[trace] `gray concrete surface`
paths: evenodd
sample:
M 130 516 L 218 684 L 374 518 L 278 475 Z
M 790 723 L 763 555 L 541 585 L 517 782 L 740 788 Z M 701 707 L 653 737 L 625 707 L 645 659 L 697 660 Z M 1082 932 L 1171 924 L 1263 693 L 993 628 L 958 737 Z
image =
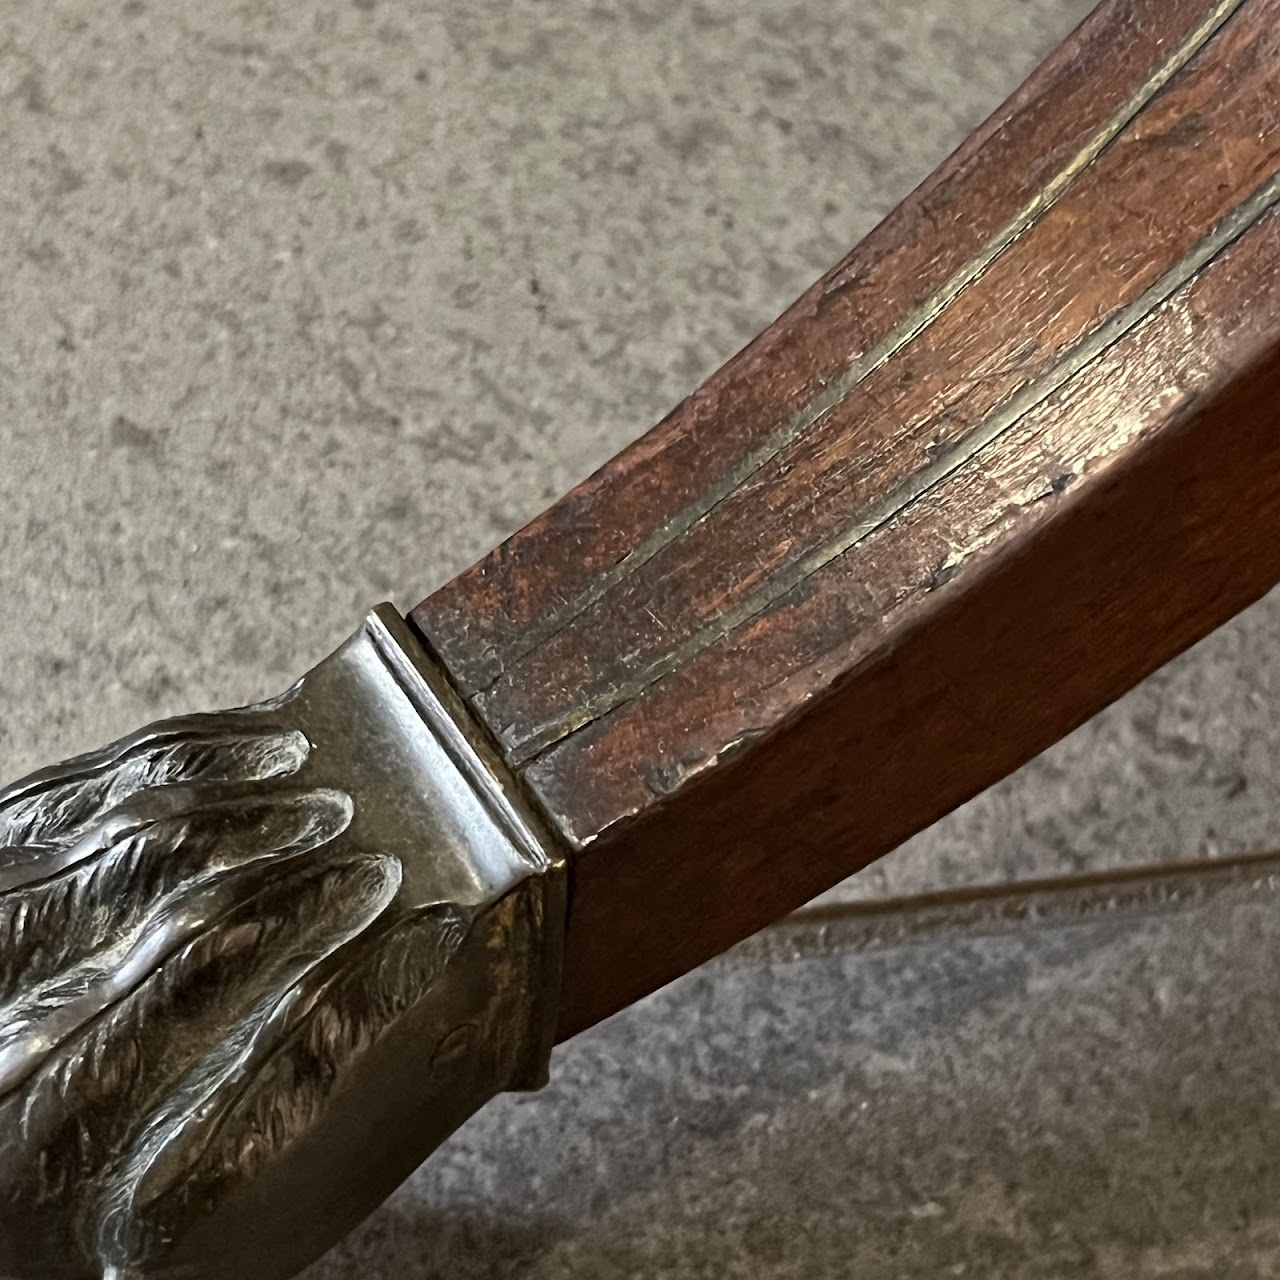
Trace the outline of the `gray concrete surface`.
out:
M 565 0 L 500 6 L 453 0 L 9 0 L 0 8 L 0 777 L 112 738 L 162 713 L 240 702 L 276 691 L 352 628 L 366 604 L 387 597 L 406 609 L 647 427 L 895 204 L 1089 7 L 1089 0 Z M 1280 845 L 1280 596 L 1270 598 L 1020 773 L 909 844 L 843 895 Z M 649 1225 L 634 1250 L 602 1263 L 616 1228 L 607 1211 L 630 1174 L 604 1157 L 605 1136 L 620 1122 L 664 1179 L 669 1131 L 635 1099 L 677 1064 L 653 1050 L 645 1017 L 673 1017 L 704 989 L 687 986 L 565 1052 L 567 1078 L 584 1087 L 595 1066 L 633 1084 L 597 1091 L 583 1114 L 600 1128 L 589 1144 L 541 1167 L 527 1100 L 464 1134 L 443 1170 L 414 1184 L 321 1276 L 834 1274 L 738 1251 L 731 1265 L 716 1240 L 751 1223 L 688 1231 L 677 1250 Z M 500 1220 L 485 1199 L 496 1184 L 502 1128 L 539 1214 Z M 631 1201 L 634 1223 L 671 1206 L 672 1187 L 718 1217 L 731 1190 L 702 1191 L 687 1166 L 657 1199 Z M 771 1184 L 790 1197 L 794 1168 L 766 1146 L 750 1169 L 743 1207 Z M 768 1129 L 769 1085 L 749 1085 L 740 1069 L 700 1080 L 727 1105 L 762 1088 Z M 769 1020 L 730 1000 L 724 1034 Z M 864 1260 L 857 1275 L 942 1274 Z M 1138 1274 L 1097 1263 L 1047 1274 Z M 990 1275 L 977 1254 L 946 1274 Z M 431 1253 L 437 1229 L 451 1241 L 448 1267 Z M 551 1184 L 563 1176 L 577 1189 L 559 1206 Z M 828 1156 L 834 1162 L 852 1139 L 838 1129 Z
M 475 1118 L 370 1221 L 308 1273 L 307 1280 L 512 1279 L 527 1280 L 948 1280 L 1271 1280 L 1280 1274 L 1280 1097 L 1280 1004 L 1274 987 L 1280 949 L 1275 898 L 1244 905 L 1220 905 L 1142 921 L 1116 919 L 990 938 L 950 932 L 918 945 L 788 963 L 721 962 L 691 976 L 557 1052 L 551 1088 L 536 1096 L 501 1098 Z

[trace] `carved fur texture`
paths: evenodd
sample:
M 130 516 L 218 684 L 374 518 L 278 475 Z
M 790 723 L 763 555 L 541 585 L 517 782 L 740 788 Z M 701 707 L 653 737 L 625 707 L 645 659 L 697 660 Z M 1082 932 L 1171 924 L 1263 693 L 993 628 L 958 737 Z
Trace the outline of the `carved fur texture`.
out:
M 193 1204 L 212 1202 L 229 1184 L 247 1180 L 313 1128 L 357 1061 L 437 983 L 471 927 L 467 913 L 447 905 L 406 912 L 393 910 L 403 875 L 398 860 L 349 845 L 353 800 L 343 791 L 297 785 L 310 748 L 305 737 L 281 724 L 278 705 L 173 723 L 36 776 L 0 793 L 0 1196 L 32 1222 L 33 1239 L 67 1219 L 89 1275 L 140 1275 Z

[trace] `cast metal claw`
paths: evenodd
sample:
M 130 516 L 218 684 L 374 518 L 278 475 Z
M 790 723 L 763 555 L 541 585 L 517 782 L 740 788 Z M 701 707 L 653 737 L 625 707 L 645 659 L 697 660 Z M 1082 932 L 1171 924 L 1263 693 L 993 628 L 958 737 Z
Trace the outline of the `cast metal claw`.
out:
M 0 1276 L 81 1280 L 177 1276 L 198 1280 L 281 1280 L 307 1264 L 373 1208 L 436 1146 L 494 1092 L 541 1083 L 551 1045 L 563 932 L 563 864 L 442 678 L 393 610 L 379 609 L 346 645 L 280 699 L 240 711 L 162 722 L 105 750 L 45 771 L 0 792 Z

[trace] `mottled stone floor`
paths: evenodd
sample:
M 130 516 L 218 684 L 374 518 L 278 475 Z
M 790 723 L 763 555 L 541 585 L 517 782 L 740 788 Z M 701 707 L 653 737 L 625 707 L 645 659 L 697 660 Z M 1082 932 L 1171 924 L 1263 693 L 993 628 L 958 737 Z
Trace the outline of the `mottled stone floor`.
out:
M 496 6 L 454 0 L 260 0 L 222 5 L 183 0 L 7 0 L 0 8 L 0 444 L 0 777 L 100 742 L 164 713 L 246 701 L 278 690 L 350 630 L 368 603 L 387 597 L 406 609 L 630 440 L 761 327 L 917 182 L 1089 7 L 1089 0 L 569 0 Z M 974 1148 L 976 1126 L 1001 1124 L 997 1102 L 938 1129 L 949 1171 L 887 1155 L 891 1128 L 862 1140 L 856 1101 L 872 1076 L 910 1129 L 914 1092 L 944 1111 L 934 1030 L 919 1029 L 916 1049 L 875 1047 L 865 970 L 849 971 L 852 1004 L 832 1007 L 833 963 L 695 979 L 568 1050 L 558 1095 L 503 1103 L 316 1275 L 328 1280 L 381 1276 L 1260 1275 L 1275 1225 L 1241 1227 L 1234 1271 L 1181 1254 L 1141 1272 L 1119 1226 L 1112 1254 L 1085 1197 L 1064 1218 L 1094 1251 L 1038 1271 L 1018 1262 L 1037 1231 L 1053 1243 L 1052 1199 L 1026 1170 L 1028 1218 L 1010 1185 L 1019 1143 Z M 1271 597 L 1053 750 L 910 844 L 844 894 L 895 891 L 1280 844 L 1280 596 Z M 889 1008 L 946 1000 L 952 961 L 902 951 Z M 966 1229 L 933 1182 L 968 1178 Z M 1008 1254 L 983 1253 L 978 1222 L 1014 1241 Z M 1197 1084 L 1191 1128 L 1209 1125 L 1211 1092 Z M 1156 1137 L 1181 1141 L 1172 1100 Z M 1003 1023 L 989 1034 L 1015 1054 L 1020 1035 Z M 1126 1147 L 1095 1176 L 1122 1181 Z M 904 1054 L 898 1086 L 875 1063 Z M 773 1038 L 807 1046 L 797 1066 Z M 1130 1079 L 1097 1106 L 1121 1106 Z M 986 1070 L 961 1054 L 954 1071 Z

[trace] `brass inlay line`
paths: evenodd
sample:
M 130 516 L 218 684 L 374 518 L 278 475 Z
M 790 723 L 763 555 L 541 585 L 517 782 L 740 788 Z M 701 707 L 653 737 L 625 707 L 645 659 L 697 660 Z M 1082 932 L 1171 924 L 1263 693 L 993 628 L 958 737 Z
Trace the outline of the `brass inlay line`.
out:
M 1144 293 L 1066 353 L 1047 374 L 1008 399 L 952 449 L 906 479 L 852 527 L 833 540 L 784 566 L 758 591 L 637 672 L 635 677 L 576 707 L 572 714 L 533 733 L 512 751 L 513 761 L 521 764 L 588 723 L 630 700 L 759 614 L 806 579 L 905 512 L 1079 374 L 1197 276 L 1224 251 L 1280 203 L 1280 174 L 1274 175 L 1216 225 L 1213 231 Z
M 935 322 L 966 289 L 984 275 L 988 268 L 1042 216 L 1247 1 L 1220 0 L 1168 59 L 1144 82 L 1050 181 L 1028 199 L 974 256 L 961 265 L 934 293 L 829 384 L 815 398 L 777 427 L 754 449 L 696 499 L 548 617 L 525 628 L 521 646 L 512 652 L 506 671 L 546 643 L 604 597 L 614 587 L 687 532 L 830 411 L 836 408 L 853 390 Z M 502 672 L 481 684 L 472 696 L 490 688 Z

